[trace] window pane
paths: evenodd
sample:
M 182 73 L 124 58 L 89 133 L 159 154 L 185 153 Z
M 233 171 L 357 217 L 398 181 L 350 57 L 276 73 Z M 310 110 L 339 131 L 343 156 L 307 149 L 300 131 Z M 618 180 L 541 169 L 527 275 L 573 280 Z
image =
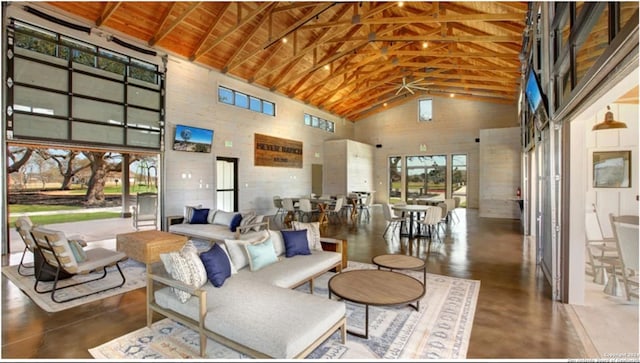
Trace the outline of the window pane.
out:
M 466 207 L 466 199 L 467 191 L 466 193 L 467 179 L 467 154 L 453 154 L 452 157 L 452 169 L 451 174 L 452 178 L 451 183 L 452 198 L 459 198 L 458 207 Z
M 160 109 L 160 94 L 159 92 L 132 86 L 128 86 L 128 103 L 154 109 Z
M 608 14 L 609 16 L 608 6 L 601 4 L 601 11 L 597 12 L 600 15 L 597 20 L 591 23 L 592 29 L 584 29 L 589 35 L 585 38 L 580 39 L 576 46 L 576 85 L 586 73 L 595 63 L 599 57 L 607 48 L 609 44 L 608 35 L 609 31 L 608 26 Z
M 308 114 L 304 114 L 304 124 L 308 126 L 311 126 L 311 116 Z
M 160 133 L 157 131 L 140 130 L 132 129 L 127 129 L 127 146 L 136 146 L 145 147 L 160 148 Z
M 248 108 L 248 96 L 245 94 L 239 92 L 235 92 L 235 105 L 239 107 L 246 108 Z
M 402 162 L 402 157 L 389 157 L 389 184 L 390 188 L 389 193 L 389 203 L 393 204 L 402 201 L 401 188 Z
M 39 116 L 35 116 L 19 114 L 14 114 L 14 126 L 13 130 L 15 136 L 28 137 L 37 137 L 57 139 L 68 139 L 68 121 Z
M 160 126 L 160 113 L 146 110 L 138 109 L 134 107 L 128 107 L 127 120 L 127 125 L 134 127 L 149 128 L 159 130 Z
M 228 104 L 233 104 L 233 93 L 234 92 L 229 89 L 223 87 L 219 87 L 218 90 L 218 94 L 219 102 L 225 103 Z
M 16 58 L 14 64 L 14 80 L 17 82 L 63 91 L 68 91 L 68 71 L 65 69 L 58 68 L 47 65 L 26 60 L 20 58 Z
M 72 140 L 85 141 L 99 143 L 103 143 L 119 145 L 124 145 L 124 128 L 116 126 L 99 125 L 80 122 L 72 122 Z
M 158 68 L 156 65 L 136 60 L 137 59 L 130 59 L 129 73 L 129 77 L 146 82 L 153 84 L 158 84 L 158 78 L 157 73 Z
M 312 121 L 312 126 L 314 127 L 318 127 L 319 123 L 318 117 L 314 116 L 311 117 Z
M 419 121 L 421 122 L 432 121 L 432 100 L 430 99 L 423 99 L 419 101 Z
M 327 121 L 327 125 L 328 125 L 327 131 L 334 133 L 335 131 L 335 126 L 334 122 Z
M 74 118 L 90 120 L 119 125 L 124 125 L 124 107 L 121 105 L 117 105 L 74 97 L 72 101 L 73 113 Z
M 14 86 L 14 109 L 43 114 L 68 117 L 69 116 L 67 102 L 68 97 L 67 95 L 38 90 L 19 86 Z
M 275 108 L 273 103 L 267 101 L 263 101 L 263 113 L 268 115 L 275 116 Z
M 121 75 L 125 74 L 126 65 L 128 62 L 127 58 L 119 54 L 100 49 L 99 52 L 100 56 L 98 58 L 98 68 L 107 71 Z
M 76 94 L 106 99 L 118 102 L 124 102 L 124 86 L 121 82 L 116 82 L 94 77 L 79 73 L 72 73 L 73 81 L 73 92 Z
M 261 108 L 262 104 L 261 100 L 252 96 L 250 96 L 250 107 L 249 107 L 252 111 L 261 112 Z

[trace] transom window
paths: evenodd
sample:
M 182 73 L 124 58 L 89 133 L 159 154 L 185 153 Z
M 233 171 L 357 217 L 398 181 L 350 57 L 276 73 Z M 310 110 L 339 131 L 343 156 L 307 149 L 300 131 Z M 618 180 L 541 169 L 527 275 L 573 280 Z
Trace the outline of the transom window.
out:
M 222 86 L 218 86 L 218 101 L 225 104 L 232 105 L 271 116 L 275 116 L 275 103 L 268 101 Z
M 335 123 L 331 121 L 312 115 L 304 113 L 304 123 L 306 126 L 310 126 L 315 128 L 319 128 L 328 132 L 335 133 Z
M 419 121 L 422 122 L 428 122 L 432 121 L 433 117 L 432 103 L 432 99 L 420 99 L 418 103 L 419 113 Z

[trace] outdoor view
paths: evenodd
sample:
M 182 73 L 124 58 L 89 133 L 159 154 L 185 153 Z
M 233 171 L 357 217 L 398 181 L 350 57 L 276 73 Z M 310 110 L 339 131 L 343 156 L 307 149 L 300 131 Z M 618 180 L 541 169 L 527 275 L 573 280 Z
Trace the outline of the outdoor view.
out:
M 122 176 L 123 158 L 121 153 L 102 151 L 90 151 L 10 146 L 8 152 L 8 190 L 9 228 L 13 228 L 15 220 L 21 215 L 27 214 L 34 224 L 42 225 L 96 219 L 114 218 L 122 216 Z M 130 154 L 129 177 L 129 192 L 133 201 L 137 192 L 157 192 L 158 170 L 157 157 L 153 156 Z M 35 213 L 53 211 L 57 213 Z

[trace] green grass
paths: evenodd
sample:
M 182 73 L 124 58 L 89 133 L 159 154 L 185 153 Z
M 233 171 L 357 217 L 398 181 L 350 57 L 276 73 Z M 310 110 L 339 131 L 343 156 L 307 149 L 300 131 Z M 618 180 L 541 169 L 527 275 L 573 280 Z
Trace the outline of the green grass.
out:
M 34 224 L 41 225 L 82 221 L 101 219 L 118 218 L 122 215 L 118 212 L 94 212 L 90 213 L 76 213 L 62 214 L 58 213 L 53 215 L 37 215 L 29 217 Z M 19 217 L 9 217 L 9 227 L 12 228 L 15 226 L 14 222 Z
M 139 185 L 135 185 L 130 188 L 130 194 L 135 194 L 139 192 L 157 192 L 157 188 L 153 186 Z M 103 192 L 106 194 L 114 194 L 118 195 L 122 193 L 122 189 L 121 186 L 105 186 Z M 85 195 L 87 191 L 86 187 L 81 189 L 73 189 L 68 191 L 69 194 L 78 195 Z
M 9 213 L 18 213 L 35 212 L 48 211 L 69 210 L 74 210 L 84 208 L 81 206 L 55 205 L 39 205 L 9 204 Z

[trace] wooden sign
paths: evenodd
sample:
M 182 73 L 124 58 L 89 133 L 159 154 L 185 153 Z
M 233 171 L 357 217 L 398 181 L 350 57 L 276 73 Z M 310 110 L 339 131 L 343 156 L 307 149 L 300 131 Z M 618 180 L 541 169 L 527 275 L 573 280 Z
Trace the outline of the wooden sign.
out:
M 294 168 L 302 168 L 303 146 L 302 142 L 293 140 L 285 139 L 259 134 L 255 134 L 255 166 L 289 167 Z

